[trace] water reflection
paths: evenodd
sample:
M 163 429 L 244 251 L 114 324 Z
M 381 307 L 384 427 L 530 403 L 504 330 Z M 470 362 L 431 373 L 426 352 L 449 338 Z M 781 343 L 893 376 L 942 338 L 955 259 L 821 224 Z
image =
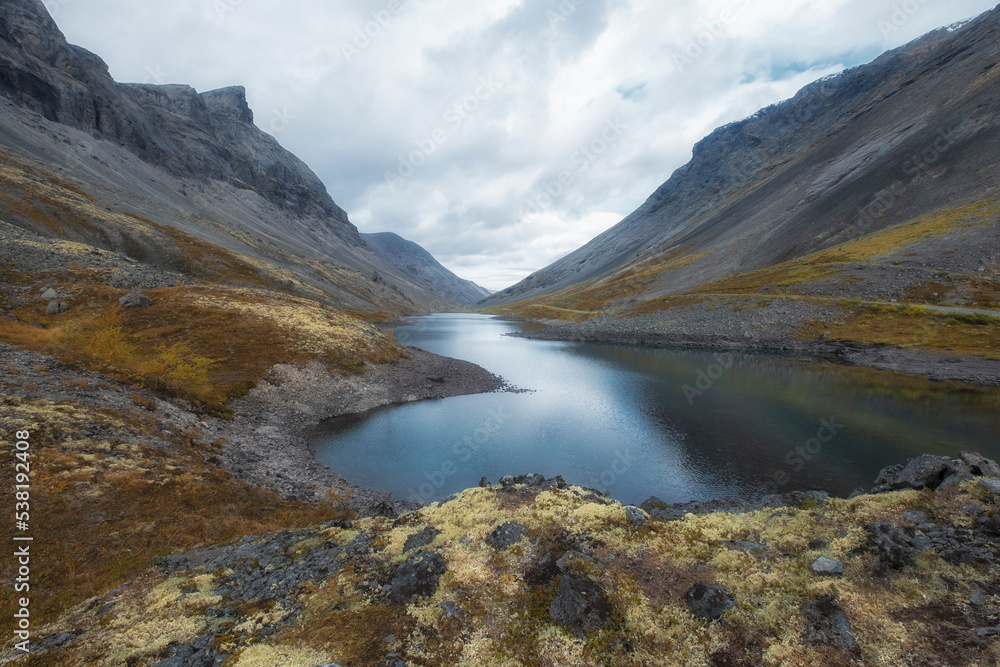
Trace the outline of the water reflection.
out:
M 326 423 L 313 437 L 319 459 L 350 481 L 426 503 L 477 484 L 480 478 L 536 472 L 600 489 L 625 502 L 639 502 L 653 494 L 669 502 L 746 495 L 767 487 L 783 491 L 818 488 L 841 496 L 870 484 L 881 467 L 925 452 L 956 455 L 961 450 L 975 450 L 1000 459 L 998 391 L 962 390 L 892 374 L 845 368 L 785 356 L 532 341 L 502 336 L 525 326 L 476 315 L 436 315 L 395 331 L 400 342 L 477 363 L 533 393 L 468 396 L 385 409 Z

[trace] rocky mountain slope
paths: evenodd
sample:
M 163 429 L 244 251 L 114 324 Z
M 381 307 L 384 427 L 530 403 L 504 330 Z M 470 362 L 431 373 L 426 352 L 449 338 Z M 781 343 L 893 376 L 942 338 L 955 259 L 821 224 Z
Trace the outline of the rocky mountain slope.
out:
M 490 295 L 490 291 L 472 282 L 460 278 L 442 265 L 428 252 L 417 244 L 390 232 L 361 235 L 366 244 L 381 258 L 395 267 L 416 283 L 425 287 L 429 290 L 436 290 L 444 297 L 457 303 L 471 307 Z
M 415 282 L 373 253 L 315 174 L 269 135 L 258 129 L 241 86 L 200 93 L 185 85 L 120 84 L 114 81 L 100 57 L 68 43 L 39 0 L 11 0 L 0 5 L 0 178 L 4 184 L 0 210 L 3 219 L 33 232 L 120 252 L 159 269 L 177 269 L 185 253 L 185 242 L 177 239 L 178 232 L 249 258 L 266 281 L 300 294 L 322 292 L 328 302 L 344 308 L 395 313 L 447 308 L 455 305 L 424 279 Z
M 670 317 L 684 319 L 685 295 L 701 302 L 737 296 L 744 310 L 783 299 L 822 301 L 819 308 L 830 312 L 820 332 L 859 313 L 846 299 L 882 303 L 904 301 L 924 305 L 964 305 L 995 310 L 1000 298 L 1000 250 L 998 192 L 1000 57 L 1000 12 L 998 8 L 964 25 L 937 30 L 870 63 L 807 86 L 793 98 L 721 128 L 696 145 L 690 162 L 676 171 L 636 212 L 585 246 L 483 302 L 503 313 L 574 321 L 598 314 L 626 318 L 623 327 L 651 331 L 668 327 L 662 311 L 674 309 Z M 656 325 L 626 319 L 660 312 Z M 753 339 L 754 322 L 736 327 Z M 805 318 L 779 323 L 802 327 Z M 764 313 L 764 324 L 777 319 Z

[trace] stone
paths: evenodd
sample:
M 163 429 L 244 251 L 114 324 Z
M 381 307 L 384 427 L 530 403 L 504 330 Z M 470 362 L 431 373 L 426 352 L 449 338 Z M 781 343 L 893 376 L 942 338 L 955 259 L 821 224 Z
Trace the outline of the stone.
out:
M 963 472 L 970 473 L 972 468 L 963 462 L 954 460 L 941 456 L 926 454 L 910 460 L 896 472 L 896 465 L 885 469 L 879 474 L 873 493 L 907 489 L 914 489 L 919 490 L 925 488 L 937 489 L 947 478 L 956 473 Z
M 644 511 L 637 507 L 633 506 L 626 506 L 626 518 L 629 523 L 634 526 L 640 527 L 647 524 L 651 521 Z
M 991 533 L 1000 535 L 1000 513 L 996 513 L 991 516 L 987 517 L 983 524 L 986 530 Z
M 137 290 L 132 290 L 129 294 L 119 299 L 119 304 L 124 308 L 129 309 L 144 308 L 152 305 L 153 301 Z
M 962 452 L 959 458 L 964 462 L 970 466 L 972 474 L 977 476 L 992 477 L 1000 478 L 1000 464 L 977 453 L 969 452 Z
M 549 609 L 549 617 L 559 624 L 567 627 L 580 637 L 586 637 L 591 629 L 601 629 L 610 622 L 613 610 L 601 584 L 586 577 L 569 574 L 564 574 L 561 579 L 558 592 Z
M 439 606 L 444 613 L 445 617 L 449 619 L 462 618 L 467 616 L 466 612 L 454 602 L 450 601 L 444 601 Z
M 437 588 L 440 578 L 447 570 L 444 557 L 439 552 L 419 552 L 400 565 L 391 583 L 391 592 L 393 597 L 397 602 L 406 603 L 417 597 L 428 598 L 432 596 Z
M 982 489 L 996 496 L 1000 496 L 1000 478 L 988 477 L 983 477 L 977 484 L 978 488 Z
M 524 532 L 524 526 L 516 522 L 506 522 L 501 524 L 487 536 L 486 541 L 496 550 L 501 551 L 505 550 L 520 540 Z
M 912 564 L 916 551 L 912 544 L 912 536 L 901 529 L 885 522 L 878 522 L 865 527 L 869 535 L 868 546 L 879 558 L 882 563 L 893 568 L 901 568 Z
M 807 623 L 803 638 L 806 643 L 831 646 L 851 651 L 857 651 L 859 647 L 853 633 L 853 629 L 843 609 L 835 599 L 828 595 L 804 604 L 802 608 L 805 614 Z
M 486 476 L 482 477 L 479 483 L 479 487 L 482 488 L 492 488 L 492 484 Z
M 39 300 L 51 301 L 59 298 L 60 295 L 53 289 L 49 287 L 39 298 Z
M 697 582 L 688 591 L 685 597 L 694 616 L 702 620 L 715 621 L 720 619 L 724 613 L 735 606 L 735 601 L 727 588 L 721 585 L 715 585 L 704 582 Z
M 54 300 L 50 301 L 46 309 L 46 315 L 56 315 L 64 313 L 70 309 L 70 305 L 61 301 Z
M 398 514 L 391 505 L 384 501 L 380 501 L 369 506 L 365 512 L 365 516 L 374 517 L 385 517 L 390 519 L 394 519 L 398 518 Z
M 1000 626 L 993 626 L 991 627 L 985 627 L 977 629 L 977 637 L 982 638 L 988 638 L 996 636 L 1000 636 Z
M 408 537 L 404 544 L 403 552 L 405 553 L 414 549 L 420 549 L 430 545 L 437 536 L 440 535 L 440 531 L 429 525 L 421 531 Z
M 926 512 L 919 510 L 911 510 L 902 513 L 902 523 L 909 527 L 914 527 L 931 522 L 930 521 L 930 517 Z
M 825 556 L 820 556 L 811 566 L 812 571 L 816 574 L 822 576 L 841 576 L 843 573 L 843 562 Z
M 812 550 L 820 550 L 826 548 L 828 544 L 827 540 L 820 538 L 815 538 L 808 544 L 808 548 Z

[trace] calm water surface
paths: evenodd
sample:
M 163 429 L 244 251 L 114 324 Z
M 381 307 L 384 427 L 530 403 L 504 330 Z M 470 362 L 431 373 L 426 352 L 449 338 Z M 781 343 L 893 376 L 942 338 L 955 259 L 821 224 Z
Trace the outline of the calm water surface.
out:
M 502 335 L 531 326 L 470 314 L 445 314 L 423 318 L 395 332 L 399 342 L 478 364 L 531 392 L 486 394 L 423 402 L 332 420 L 315 430 L 312 440 L 318 459 L 348 481 L 422 503 L 440 499 L 476 484 L 484 476 L 495 483 L 501 476 L 537 473 L 605 491 L 623 502 L 639 503 L 653 494 L 667 502 L 742 496 L 762 491 L 821 489 L 840 496 L 870 486 L 881 467 L 924 453 L 954 455 L 969 449 L 1000 460 L 1000 391 L 961 388 L 890 374 L 774 355 L 662 349 L 526 340 Z

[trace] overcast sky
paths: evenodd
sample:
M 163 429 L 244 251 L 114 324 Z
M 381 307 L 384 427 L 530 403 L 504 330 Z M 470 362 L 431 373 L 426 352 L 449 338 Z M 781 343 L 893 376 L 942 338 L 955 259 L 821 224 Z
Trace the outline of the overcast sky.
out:
M 997 0 L 400 0 L 44 0 L 69 40 L 103 56 L 117 81 L 190 84 L 200 91 L 236 84 L 246 85 L 257 124 L 311 166 L 362 232 L 393 231 L 424 246 L 452 271 L 492 289 L 502 289 L 580 246 L 634 210 L 690 156 L 693 144 L 717 127 L 788 97 L 811 80 L 861 64 L 930 30 L 983 13 Z

